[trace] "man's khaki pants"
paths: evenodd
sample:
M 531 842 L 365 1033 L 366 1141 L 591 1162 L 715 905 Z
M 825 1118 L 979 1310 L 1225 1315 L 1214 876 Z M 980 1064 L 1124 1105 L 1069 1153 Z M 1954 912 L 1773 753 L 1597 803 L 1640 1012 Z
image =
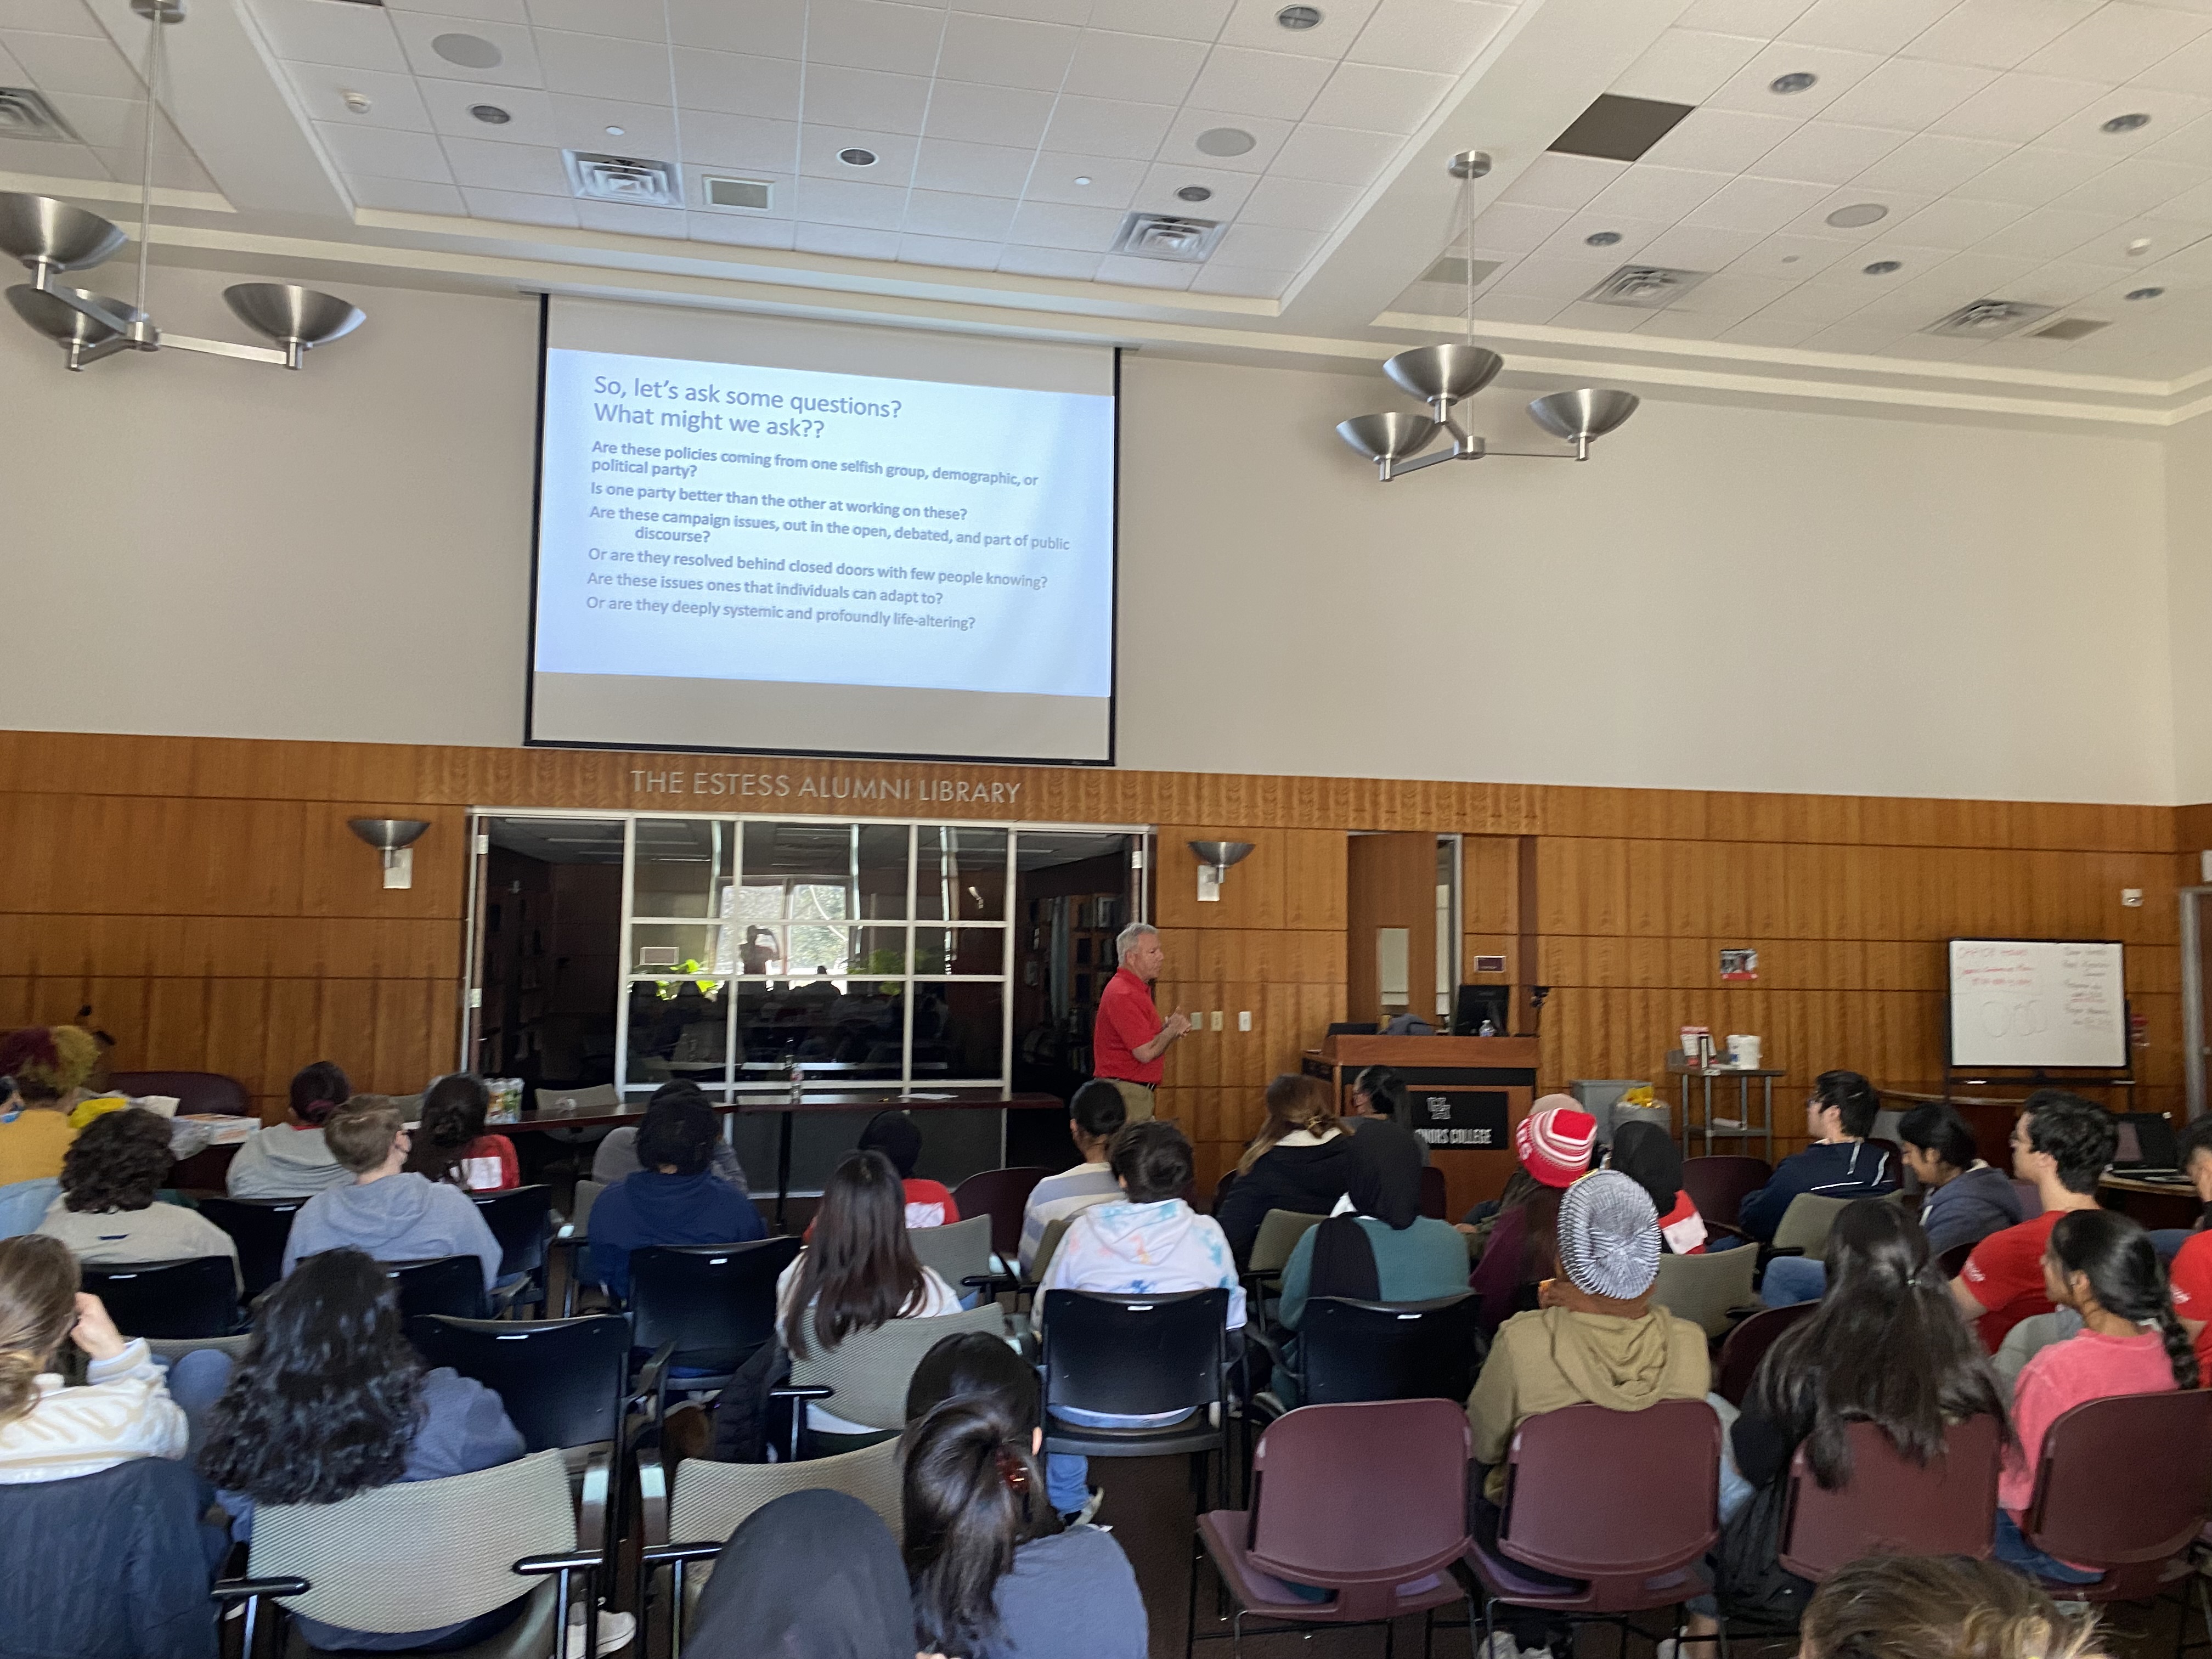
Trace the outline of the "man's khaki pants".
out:
M 1125 1105 L 1126 1121 L 1132 1122 L 1150 1120 L 1154 1115 L 1155 1097 L 1152 1086 L 1125 1079 L 1109 1079 L 1121 1096 Z

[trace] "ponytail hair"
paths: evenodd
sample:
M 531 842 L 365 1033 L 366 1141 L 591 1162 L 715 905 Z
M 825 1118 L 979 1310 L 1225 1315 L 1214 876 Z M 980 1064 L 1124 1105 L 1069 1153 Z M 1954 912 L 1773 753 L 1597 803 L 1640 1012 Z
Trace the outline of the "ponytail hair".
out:
M 1247 1174 L 1258 1160 L 1289 1133 L 1303 1130 L 1324 1139 L 1337 1127 L 1332 1091 L 1317 1079 L 1295 1073 L 1275 1076 L 1265 1091 L 1267 1119 L 1243 1151 L 1237 1167 L 1238 1175 Z
M 912 1583 L 917 1641 L 925 1651 L 965 1655 L 985 1650 L 1001 1634 L 995 1604 L 995 1586 L 1012 1571 L 1018 1546 L 1060 1529 L 1046 1494 L 1043 1475 L 1030 1449 L 1031 1427 L 1018 1422 L 1006 1401 L 988 1394 L 952 1397 L 908 1426 L 902 1439 L 903 1556 Z
M 440 1078 L 422 1096 L 418 1126 L 404 1169 L 439 1182 L 458 1182 L 463 1156 L 468 1146 L 484 1133 L 490 1095 L 482 1079 L 462 1073 Z
M 2194 1347 L 2174 1313 L 2166 1274 L 2146 1231 L 2133 1219 L 2117 1212 L 2096 1209 L 2067 1212 L 2051 1231 L 2048 1253 L 2069 1278 L 2076 1272 L 2087 1277 L 2092 1294 L 2104 1310 L 2142 1325 L 2154 1325 L 2161 1336 L 2178 1389 L 2189 1391 L 2200 1384 L 2199 1369 Z
M 35 1379 L 46 1369 L 76 1322 L 76 1297 L 82 1285 L 76 1255 L 57 1238 L 32 1233 L 0 1241 L 0 1426 L 18 1420 L 30 1411 L 39 1397 Z

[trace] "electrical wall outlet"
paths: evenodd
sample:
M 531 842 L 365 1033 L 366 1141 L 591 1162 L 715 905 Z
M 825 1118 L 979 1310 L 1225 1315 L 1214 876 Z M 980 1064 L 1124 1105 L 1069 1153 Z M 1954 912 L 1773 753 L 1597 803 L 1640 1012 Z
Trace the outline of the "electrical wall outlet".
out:
M 2137 888 L 2126 888 L 2122 890 L 2121 902 L 2124 908 L 2141 908 L 2143 902 L 2143 890 Z
M 1250 1011 L 1239 1011 L 1237 1018 L 1237 1028 L 1240 1032 L 1249 1032 L 1252 1029 L 1252 1015 Z

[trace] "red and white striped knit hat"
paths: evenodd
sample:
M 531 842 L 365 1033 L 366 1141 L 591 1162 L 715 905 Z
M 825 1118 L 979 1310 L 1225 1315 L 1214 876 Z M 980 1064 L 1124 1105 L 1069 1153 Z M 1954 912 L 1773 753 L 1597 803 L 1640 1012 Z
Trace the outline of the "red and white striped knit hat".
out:
M 1554 1095 L 1543 1097 L 1513 1133 L 1519 1161 L 1533 1177 L 1547 1186 L 1564 1189 L 1589 1171 L 1596 1134 L 1595 1119 L 1580 1109 L 1570 1096 Z

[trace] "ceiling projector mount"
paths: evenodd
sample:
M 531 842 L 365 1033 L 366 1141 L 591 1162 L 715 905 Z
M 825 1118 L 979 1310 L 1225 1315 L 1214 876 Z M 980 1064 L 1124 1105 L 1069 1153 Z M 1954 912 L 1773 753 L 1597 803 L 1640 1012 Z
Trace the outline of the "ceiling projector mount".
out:
M 1381 482 L 1449 460 L 1480 460 L 1490 455 L 1585 460 L 1592 441 L 1621 426 L 1637 409 L 1640 399 L 1626 391 L 1588 387 L 1539 396 L 1526 406 L 1529 417 L 1545 431 L 1573 447 L 1569 450 L 1493 450 L 1481 436 L 1468 432 L 1454 416 L 1455 406 L 1488 386 L 1504 365 L 1499 354 L 1474 343 L 1473 182 L 1490 172 L 1490 157 L 1472 150 L 1452 157 L 1449 170 L 1461 180 L 1468 273 L 1465 314 L 1468 337 L 1465 343 L 1419 346 L 1395 355 L 1382 365 L 1383 372 L 1397 386 L 1430 408 L 1427 417 L 1401 410 L 1352 417 L 1339 423 L 1335 431 L 1351 448 L 1376 464 Z M 1449 439 L 1449 447 L 1428 451 L 1440 432 Z
M 109 220 L 53 197 L 0 191 L 0 251 L 29 269 L 33 281 L 7 289 L 7 299 L 21 319 L 64 349 L 70 371 L 125 350 L 152 351 L 167 347 L 299 369 L 307 350 L 348 333 L 363 320 L 363 313 L 343 299 L 291 283 L 237 283 L 225 290 L 225 301 L 240 320 L 276 343 L 259 346 L 167 333 L 157 327 L 146 309 L 149 257 L 153 216 L 153 161 L 163 58 L 164 27 L 184 21 L 185 0 L 133 0 L 132 9 L 149 21 L 149 40 L 143 76 L 145 92 L 137 282 L 131 304 L 56 280 L 65 273 L 100 264 L 123 247 L 126 234 Z

